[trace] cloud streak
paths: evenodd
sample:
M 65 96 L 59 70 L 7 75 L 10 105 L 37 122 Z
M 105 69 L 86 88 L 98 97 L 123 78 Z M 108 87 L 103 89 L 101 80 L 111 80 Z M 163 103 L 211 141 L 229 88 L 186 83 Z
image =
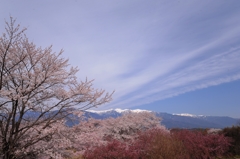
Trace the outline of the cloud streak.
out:
M 180 70 L 178 70 L 174 73 L 170 73 L 169 75 L 161 76 L 158 78 L 153 80 L 145 85 L 134 91 L 130 91 L 129 94 L 124 94 L 117 102 L 117 100 L 110 104 L 110 107 L 123 107 L 121 106 L 131 107 L 146 104 L 174 96 L 191 91 L 217 85 L 224 83 L 229 82 L 240 79 L 240 73 L 239 69 L 240 65 L 240 48 L 236 48 L 236 49 L 221 53 L 222 54 L 217 54 L 209 58 L 199 62 L 195 63 L 195 65 L 188 66 Z
M 187 92 L 209 87 L 240 79 L 240 29 L 239 8 L 240 2 L 236 0 L 229 2 L 224 0 L 212 1 L 195 1 L 191 0 L 181 1 L 163 1 L 153 0 L 149 1 L 135 0 L 130 1 L 124 0 L 118 2 L 109 0 L 102 2 L 95 0 L 91 1 L 70 1 L 59 0 L 57 5 L 53 2 L 44 1 L 34 2 L 27 0 L 23 2 L 16 2 L 6 1 L 5 5 L 0 7 L 1 12 L 0 17 L 7 19 L 10 14 L 18 19 L 21 24 L 28 27 L 28 36 L 37 44 L 41 46 L 47 46 L 52 43 L 55 50 L 59 50 L 63 47 L 65 51 L 64 57 L 69 58 L 71 64 L 80 68 L 80 72 L 76 75 L 83 80 L 87 77 L 90 79 L 95 79 L 94 85 L 98 88 L 103 88 L 110 92 L 115 90 L 114 99 L 111 103 L 101 107 L 102 109 L 115 108 L 129 108 L 138 106 L 179 95 Z

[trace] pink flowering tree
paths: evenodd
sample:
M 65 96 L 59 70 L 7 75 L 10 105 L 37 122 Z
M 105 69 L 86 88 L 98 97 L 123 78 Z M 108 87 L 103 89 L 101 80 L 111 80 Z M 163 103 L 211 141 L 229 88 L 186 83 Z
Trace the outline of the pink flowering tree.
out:
M 139 113 L 127 113 L 117 118 L 110 118 L 102 120 L 92 119 L 85 121 L 81 122 L 77 125 L 72 128 L 71 132 L 75 134 L 75 138 L 73 143 L 76 150 L 82 153 L 87 149 L 90 149 L 97 146 L 106 145 L 109 141 L 113 140 L 117 140 L 123 142 L 130 143 L 137 137 L 139 132 L 147 130 L 151 128 L 158 128 L 167 131 L 165 127 L 160 124 L 161 119 L 155 116 L 155 114 L 150 112 L 141 112 Z
M 52 146 L 48 144 L 60 129 L 59 128 L 63 123 L 64 118 L 70 114 L 77 105 L 80 110 L 85 110 L 105 103 L 111 101 L 111 94 L 104 93 L 104 90 L 97 90 L 92 87 L 92 81 L 77 81 L 76 73 L 78 72 L 78 69 L 69 66 L 68 60 L 61 58 L 62 51 L 56 53 L 52 51 L 51 46 L 46 48 L 37 47 L 34 43 L 30 42 L 24 33 L 26 29 L 21 30 L 19 25 L 15 25 L 15 20 L 10 17 L 10 23 L 6 22 L 6 31 L 0 38 L 0 154 L 3 159 L 22 158 L 26 158 L 29 156 L 38 154 L 41 150 L 47 149 Z M 46 142 L 41 147 L 35 146 L 40 142 Z M 61 146 L 60 143 L 55 145 Z
M 46 138 L 47 142 L 43 140 L 38 142 L 38 144 L 28 147 L 28 149 L 25 149 L 25 152 L 33 152 L 36 148 L 41 155 L 38 155 L 39 158 L 43 157 L 62 158 L 60 157 L 70 158 L 80 156 L 87 150 L 95 149 L 93 148 L 97 147 L 107 145 L 113 141 L 118 141 L 123 143 L 126 145 L 131 145 L 133 141 L 137 138 L 140 132 L 153 128 L 160 129 L 165 132 L 169 133 L 164 126 L 160 126 L 160 118 L 156 117 L 154 113 L 148 112 L 142 112 L 138 113 L 127 113 L 120 117 L 116 118 L 112 118 L 101 120 L 93 119 L 83 120 L 77 125 L 73 127 L 69 127 L 65 126 L 63 122 L 57 122 L 51 125 L 51 128 L 46 128 L 44 131 L 52 132 L 51 140 Z M 33 131 L 30 133 L 36 133 L 39 131 Z M 29 135 L 28 138 L 32 138 Z
M 230 138 L 224 136 L 223 134 L 211 133 L 210 134 L 206 132 L 196 131 L 185 130 L 181 130 L 179 131 L 173 132 L 173 135 L 177 140 L 182 141 L 183 144 L 190 156 L 190 158 L 199 159 L 219 158 L 223 157 L 228 151 L 231 144 L 231 142 Z

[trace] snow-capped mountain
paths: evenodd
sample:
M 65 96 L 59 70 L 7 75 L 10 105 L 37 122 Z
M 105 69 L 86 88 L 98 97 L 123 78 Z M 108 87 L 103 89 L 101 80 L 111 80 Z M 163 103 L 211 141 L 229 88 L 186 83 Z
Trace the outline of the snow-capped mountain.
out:
M 231 127 L 232 125 L 236 125 L 236 123 L 240 120 L 233 118 L 229 117 L 217 116 L 211 116 L 195 115 L 186 113 L 182 114 L 173 114 L 157 112 L 153 112 L 158 116 L 162 118 L 162 122 L 160 122 L 168 128 L 218 128 Z M 100 110 L 102 111 L 90 110 L 86 111 L 85 115 L 86 117 L 90 117 L 98 119 L 105 119 L 111 117 L 115 118 L 120 116 L 126 113 L 132 112 L 135 113 L 146 111 L 151 112 L 147 110 L 135 109 L 136 110 L 125 109 L 110 109 L 108 110 Z
M 87 110 L 87 112 L 95 113 L 100 114 L 106 113 L 114 111 L 118 113 L 122 113 L 131 112 L 135 113 L 144 112 L 151 112 L 151 111 L 139 109 L 132 109 L 134 110 L 127 109 L 123 109 L 118 108 L 114 109 L 102 110 L 95 111 L 97 110 Z
M 205 117 L 207 116 L 201 115 L 196 115 L 187 113 L 175 114 L 175 113 L 171 115 L 174 115 L 182 116 L 193 117 Z

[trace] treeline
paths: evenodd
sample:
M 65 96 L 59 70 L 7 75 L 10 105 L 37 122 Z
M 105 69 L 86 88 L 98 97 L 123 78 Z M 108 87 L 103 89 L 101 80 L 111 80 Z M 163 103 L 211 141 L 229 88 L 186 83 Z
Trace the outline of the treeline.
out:
M 230 147 L 228 151 L 229 154 L 233 156 L 240 156 L 240 126 L 234 126 L 226 128 L 224 128 L 220 133 L 225 135 L 223 136 L 229 137 L 231 139 L 231 143 Z
M 112 140 L 106 145 L 102 145 L 86 151 L 83 155 L 83 158 L 88 159 L 92 159 L 96 158 L 101 159 L 111 158 L 124 159 L 164 159 L 168 158 L 175 159 L 203 159 L 226 158 L 233 158 L 240 155 L 240 126 L 234 126 L 230 128 L 226 128 L 222 130 L 206 129 L 194 129 L 190 130 L 184 129 L 173 129 L 169 132 L 164 131 L 161 129 L 150 129 L 146 131 L 140 132 L 138 137 L 133 141 L 127 141 L 123 142 L 116 140 Z

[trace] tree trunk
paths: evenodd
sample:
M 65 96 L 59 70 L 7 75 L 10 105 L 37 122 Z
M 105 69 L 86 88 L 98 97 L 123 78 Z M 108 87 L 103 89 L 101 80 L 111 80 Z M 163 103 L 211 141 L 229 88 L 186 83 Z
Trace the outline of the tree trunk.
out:
M 2 149 L 2 159 L 13 159 L 17 157 L 14 157 L 14 156 L 11 150 L 9 145 L 11 144 L 8 143 L 4 143 Z

